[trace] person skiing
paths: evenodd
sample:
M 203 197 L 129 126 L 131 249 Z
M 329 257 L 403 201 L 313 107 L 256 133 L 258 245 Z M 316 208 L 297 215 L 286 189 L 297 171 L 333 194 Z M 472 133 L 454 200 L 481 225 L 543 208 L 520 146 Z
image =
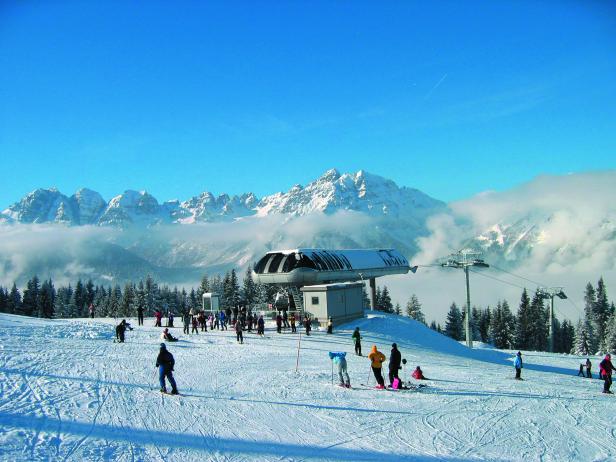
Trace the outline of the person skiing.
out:
M 225 312 L 221 310 L 220 313 L 220 318 L 221 330 L 227 330 L 227 318 Z
M 159 370 L 160 391 L 163 393 L 167 393 L 165 382 L 166 377 L 172 387 L 171 394 L 178 394 L 177 386 L 172 373 L 174 369 L 175 362 L 172 354 L 167 349 L 165 343 L 160 343 L 160 350 L 156 362 L 156 366 Z
M 198 321 L 196 316 L 193 316 L 192 319 L 192 331 L 190 332 L 197 334 L 199 333 L 198 328 Z
M 355 347 L 355 354 L 359 356 L 362 356 L 361 349 L 361 337 L 359 327 L 356 327 L 354 333 L 353 331 L 352 337 L 354 341 Z
M 253 326 L 254 320 L 252 312 L 250 312 L 248 313 L 247 322 L 247 330 L 249 333 L 252 332 L 252 328 Z
M 285 330 L 290 327 L 288 320 L 288 312 L 286 308 L 282 310 L 282 317 L 283 327 Z
M 243 331 L 241 322 L 237 321 L 236 321 L 235 325 L 235 329 L 237 340 L 238 343 L 243 344 Z
M 182 320 L 183 322 L 183 332 L 188 335 L 190 334 L 191 316 L 188 312 L 184 312 Z
M 294 313 L 292 312 L 289 318 L 291 330 L 292 333 L 296 333 L 297 332 L 296 327 L 296 318 Z
M 257 323 L 257 334 L 261 336 L 264 336 L 264 320 L 262 315 L 260 315 L 258 320 Z
M 402 360 L 400 351 L 397 348 L 397 344 L 393 342 L 389 362 L 389 377 L 390 387 L 393 387 L 394 379 L 398 379 L 399 382 L 398 372 L 401 367 L 401 362 Z
M 332 334 L 333 332 L 333 322 L 331 317 L 328 318 L 327 327 L 327 334 Z
M 586 377 L 588 378 L 592 378 L 591 370 L 592 364 L 589 358 L 587 358 L 586 363 Z
M 119 344 L 120 343 L 124 343 L 125 337 L 125 333 L 126 329 L 133 330 L 129 323 L 128 324 L 124 318 L 117 327 L 116 325 L 116 338 Z
M 610 389 L 612 382 L 612 370 L 616 370 L 613 365 L 611 361 L 611 354 L 606 354 L 605 358 L 601 362 L 599 366 L 600 368 L 600 374 L 604 380 L 604 386 L 603 393 L 609 394 L 613 394 Z
M 580 376 L 585 377 L 584 366 L 584 365 L 582 362 L 579 366 L 579 370 L 577 375 L 578 377 Z
M 172 336 L 172 334 L 170 333 L 168 328 L 165 328 L 162 333 L 161 335 L 161 339 L 166 340 L 164 341 L 174 342 L 178 341 L 178 338 Z
M 381 370 L 382 370 L 382 364 L 386 359 L 385 355 L 379 351 L 375 345 L 373 345 L 370 353 L 368 356 L 371 362 L 371 367 L 376 380 L 377 384 L 376 388 L 381 389 L 385 389 L 384 381 Z
M 138 319 L 138 324 L 139 326 L 143 326 L 144 320 L 144 308 L 141 306 L 140 305 L 137 309 Z
M 331 356 L 333 361 L 337 366 L 338 370 L 338 374 L 340 382 L 339 385 L 347 388 L 351 388 L 350 381 L 347 368 L 347 362 L 345 357 L 346 353 L 334 354 L 330 353 L 330 358 Z
M 90 318 L 93 319 L 94 317 L 94 308 L 93 304 L 90 304 L 89 306 L 89 310 Z
M 168 315 L 167 327 L 174 327 L 174 316 L 172 312 L 169 312 Z
M 162 319 L 162 313 L 157 309 L 154 314 L 155 318 L 155 326 L 153 327 L 162 327 L 161 321 Z
M 520 351 L 518 351 L 514 360 L 514 365 L 516 372 L 515 379 L 518 380 L 523 380 L 521 377 L 521 370 L 523 366 L 522 356 Z
M 304 319 L 304 322 L 305 332 L 308 337 L 310 334 L 311 326 L 311 322 L 310 318 L 306 315 Z
M 421 369 L 418 365 L 412 374 L 412 377 L 416 379 L 417 380 L 428 380 L 423 374 L 422 370 Z

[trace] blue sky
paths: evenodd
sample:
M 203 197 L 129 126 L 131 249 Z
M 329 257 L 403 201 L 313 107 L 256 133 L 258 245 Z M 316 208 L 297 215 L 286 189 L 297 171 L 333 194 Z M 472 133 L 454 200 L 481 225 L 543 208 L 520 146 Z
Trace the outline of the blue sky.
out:
M 585 1 L 386 2 L 128 2 L 6 1 L 0 5 L 0 161 L 4 172 L 0 190 L 0 208 L 10 204 L 34 188 L 54 186 L 68 194 L 83 186 L 100 191 L 107 200 L 125 189 L 147 189 L 160 200 L 185 199 L 204 190 L 233 193 L 252 191 L 260 196 L 311 181 L 332 166 L 342 171 L 369 170 L 444 200 L 460 199 L 488 189 L 504 190 L 540 174 L 616 168 L 616 10 L 613 2 Z

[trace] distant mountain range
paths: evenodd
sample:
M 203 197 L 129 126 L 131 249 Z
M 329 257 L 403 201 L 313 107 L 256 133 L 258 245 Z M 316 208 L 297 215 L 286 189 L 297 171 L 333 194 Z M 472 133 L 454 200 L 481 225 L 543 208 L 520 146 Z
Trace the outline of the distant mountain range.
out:
M 98 192 L 84 188 L 69 197 L 55 189 L 37 189 L 4 210 L 0 216 L 5 222 L 32 223 L 60 223 L 73 226 L 84 225 L 115 226 L 124 227 L 132 225 L 183 224 L 229 221 L 242 217 L 284 214 L 303 216 L 315 212 L 330 214 L 340 210 L 350 210 L 365 213 L 371 216 L 384 216 L 422 221 L 428 215 L 444 208 L 445 204 L 415 189 L 397 186 L 393 181 L 362 171 L 352 174 L 341 174 L 333 168 L 307 186 L 295 185 L 286 193 L 278 193 L 258 199 L 254 194 L 249 192 L 238 196 L 221 195 L 217 197 L 208 191 L 181 202 L 174 200 L 161 203 L 148 192 L 128 190 L 106 202 Z
M 564 267 L 583 260 L 591 269 L 595 259 L 605 266 L 616 260 L 616 207 L 611 199 L 616 173 L 610 172 L 541 178 L 504 193 L 485 193 L 464 201 L 448 204 L 433 198 L 416 189 L 398 186 L 391 180 L 362 171 L 342 174 L 333 168 L 306 186 L 296 185 L 289 190 L 259 198 L 249 192 L 238 196 L 218 195 L 205 192 L 181 202 L 176 200 L 161 203 L 148 192 L 128 190 L 108 201 L 95 191 L 83 188 L 69 197 L 55 189 L 37 189 L 4 210 L 0 215 L 0 283 L 22 281 L 35 272 L 41 276 L 61 274 L 70 279 L 89 277 L 102 282 L 120 282 L 151 274 L 163 281 L 175 283 L 194 282 L 205 272 L 221 272 L 233 267 L 245 267 L 267 251 L 281 247 L 336 247 L 340 248 L 395 247 L 415 262 L 426 263 L 457 247 L 479 248 L 490 261 L 511 267 L 533 260 L 541 267 L 554 264 Z

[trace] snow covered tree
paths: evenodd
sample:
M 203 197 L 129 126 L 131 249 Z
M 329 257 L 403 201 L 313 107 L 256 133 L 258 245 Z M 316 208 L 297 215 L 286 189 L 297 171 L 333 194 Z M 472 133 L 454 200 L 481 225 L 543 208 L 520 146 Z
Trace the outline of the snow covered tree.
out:
M 575 332 L 573 325 L 567 319 L 563 320 L 562 324 L 555 318 L 555 326 L 554 330 L 555 334 L 555 351 L 559 353 L 567 353 L 571 352 L 574 344 Z
M 571 352 L 574 354 L 587 355 L 592 354 L 592 344 L 589 332 L 591 329 L 590 323 L 585 320 L 579 320 L 577 327 L 575 331 L 575 338 L 573 348 Z
M 601 277 L 598 282 L 596 292 L 596 298 L 593 309 L 593 326 L 595 331 L 597 343 L 597 349 L 600 351 L 606 351 L 606 336 L 607 325 L 610 314 L 610 308 L 605 285 L 603 278 Z
M 598 350 L 599 341 L 596 336 L 595 327 L 595 316 L 596 294 L 595 290 L 589 281 L 586 286 L 584 299 L 585 303 L 584 312 L 584 323 L 585 335 L 587 335 L 590 343 L 590 351 L 595 352 Z
M 223 297 L 227 306 L 235 307 L 240 304 L 240 289 L 238 280 L 237 275 L 234 268 L 229 273 L 225 274 L 225 277 L 223 281 Z
M 616 313 L 612 313 L 608 321 L 606 330 L 605 345 L 605 351 L 611 353 L 616 353 Z
M 527 348 L 536 351 L 547 351 L 549 331 L 548 326 L 548 314 L 545 308 L 543 299 L 538 291 L 534 295 L 531 303 L 530 316 L 530 335 Z
M 486 307 L 488 308 L 481 310 L 479 317 L 477 328 L 479 333 L 479 340 L 487 344 L 490 340 L 489 332 L 491 319 L 491 311 L 490 307 Z
M 112 290 L 109 298 L 109 302 L 108 306 L 109 316 L 110 316 L 115 318 L 119 316 L 122 298 L 122 293 L 120 287 L 116 284 Z
M 89 278 L 85 285 L 85 307 L 89 310 L 90 305 L 93 305 L 95 295 L 96 291 L 95 292 L 95 287 L 92 280 L 90 279 Z
M 76 308 L 76 312 L 75 317 L 83 317 L 87 315 L 86 296 L 86 290 L 80 278 L 76 284 L 74 290 L 74 299 Z
M 411 318 L 424 324 L 426 324 L 425 317 L 421 309 L 422 306 L 415 294 L 412 294 L 406 305 L 406 315 Z
M 460 311 L 455 302 L 450 306 L 446 321 L 445 330 L 445 334 L 455 340 L 462 340 L 464 335 L 463 322 L 463 317 Z
M 146 311 L 146 315 L 152 315 L 155 310 L 159 308 L 160 300 L 160 293 L 159 288 L 157 284 L 149 274 L 145 281 L 145 289 Z M 111 308 L 109 311 L 111 312 Z
M 363 285 L 362 288 L 362 300 L 363 308 L 366 309 L 370 309 L 370 301 L 365 285 Z
M 436 321 L 432 320 L 429 326 L 429 328 L 436 331 L 437 330 L 437 326 Z
M 0 312 L 5 313 L 9 312 L 8 311 L 8 292 L 4 287 L 0 287 Z
M 394 313 L 397 315 L 401 315 L 401 307 L 399 303 L 396 303 L 395 307 L 394 308 Z

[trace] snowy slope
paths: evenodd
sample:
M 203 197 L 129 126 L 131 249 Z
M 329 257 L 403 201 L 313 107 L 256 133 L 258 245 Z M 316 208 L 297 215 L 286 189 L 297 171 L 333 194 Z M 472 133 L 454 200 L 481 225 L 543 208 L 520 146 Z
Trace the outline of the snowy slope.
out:
M 43 321 L 5 315 L 0 315 L 0 460 L 152 460 L 175 461 L 210 460 L 415 460 L 419 461 L 516 460 L 613 460 L 616 456 L 616 398 L 600 394 L 600 381 L 575 377 L 581 358 L 528 352 L 523 383 L 512 380 L 511 353 L 492 350 L 468 351 L 465 347 L 410 320 L 379 314 L 341 328 L 330 337 L 318 331 L 308 338 L 302 335 L 299 373 L 295 373 L 298 335 L 276 333 L 269 327 L 263 340 L 247 333 L 245 345 L 237 345 L 231 332 L 210 332 L 188 337 L 180 335 L 181 341 L 168 347 L 176 357 L 176 379 L 186 397 L 161 396 L 156 390 L 154 361 L 158 350 L 160 328 L 144 327 L 127 333 L 127 344 L 112 344 L 112 320 Z M 389 344 L 395 340 L 409 363 L 404 375 L 405 379 L 417 363 L 432 380 L 422 392 L 398 392 L 363 389 L 346 390 L 331 385 L 329 351 L 353 351 L 349 336 L 356 324 L 362 329 L 364 351 L 374 342 L 389 356 Z M 348 354 L 349 370 L 354 386 L 370 377 L 367 359 Z

